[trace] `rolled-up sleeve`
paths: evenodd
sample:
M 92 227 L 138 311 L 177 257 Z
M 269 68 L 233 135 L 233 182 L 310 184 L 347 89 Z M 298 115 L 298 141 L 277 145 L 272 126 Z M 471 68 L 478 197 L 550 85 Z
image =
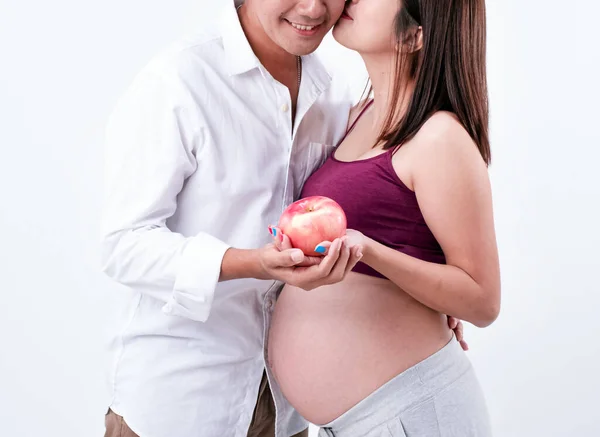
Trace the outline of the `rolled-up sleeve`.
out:
M 118 104 L 110 118 L 106 133 L 105 150 L 105 193 L 103 215 L 103 246 L 102 253 L 103 271 L 114 280 L 148 294 L 164 303 L 163 312 L 199 321 L 207 321 L 220 274 L 222 259 L 229 246 L 224 242 L 207 233 L 190 236 L 184 236 L 167 228 L 167 220 L 176 212 L 178 196 L 187 180 L 197 169 L 196 157 L 203 147 L 203 130 L 200 114 L 194 110 L 196 103 L 192 101 L 183 81 L 178 80 L 176 69 L 170 69 L 164 62 L 151 64 L 143 70 Z

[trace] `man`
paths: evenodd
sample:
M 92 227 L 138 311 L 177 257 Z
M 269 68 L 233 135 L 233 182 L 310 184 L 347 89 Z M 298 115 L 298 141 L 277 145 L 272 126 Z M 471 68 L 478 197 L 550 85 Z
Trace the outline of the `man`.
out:
M 332 268 L 355 265 L 359 258 L 346 247 L 316 263 L 296 250 L 280 252 L 268 243 L 267 224 L 276 223 L 283 209 L 297 197 L 305 179 L 320 165 L 345 131 L 351 103 L 343 91 L 338 89 L 316 57 L 311 55 L 344 10 L 344 0 L 248 0 L 244 5 L 229 3 L 215 31 L 177 45 L 154 59 L 138 76 L 113 113 L 107 130 L 106 177 L 106 200 L 104 222 L 104 270 L 113 279 L 131 288 L 129 307 L 112 347 L 114 358 L 110 379 L 112 399 L 106 418 L 106 436 L 174 437 L 275 436 L 307 435 L 307 424 L 286 402 L 265 365 L 265 341 L 276 294 L 284 281 L 309 289 L 332 282 Z

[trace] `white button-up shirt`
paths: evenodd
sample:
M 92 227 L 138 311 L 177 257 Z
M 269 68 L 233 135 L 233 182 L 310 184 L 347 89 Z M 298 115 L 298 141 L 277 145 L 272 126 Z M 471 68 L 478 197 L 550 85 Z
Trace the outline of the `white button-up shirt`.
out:
M 218 283 L 222 258 L 228 248 L 258 248 L 270 242 L 267 225 L 276 224 L 283 209 L 297 197 L 306 178 L 321 165 L 345 131 L 351 102 L 343 86 L 339 91 L 315 55 L 303 56 L 303 71 L 295 123 L 292 123 L 290 92 L 264 69 L 249 46 L 231 1 L 216 32 L 179 43 L 155 58 L 137 77 L 112 114 L 107 131 L 105 168 L 106 194 L 103 228 L 103 260 L 105 273 L 130 288 L 129 307 L 111 346 L 113 357 L 109 383 L 112 394 L 111 408 L 141 437 L 245 437 L 250 424 L 266 359 L 266 335 L 280 282 L 248 279 Z M 268 371 L 277 410 L 277 435 L 286 437 L 302 431 L 308 424 L 287 404 Z

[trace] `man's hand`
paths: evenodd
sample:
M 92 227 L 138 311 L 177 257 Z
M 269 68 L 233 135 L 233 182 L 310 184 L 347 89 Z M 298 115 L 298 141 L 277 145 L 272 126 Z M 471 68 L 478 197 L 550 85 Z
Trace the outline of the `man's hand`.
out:
M 460 344 L 464 351 L 468 351 L 469 349 L 468 345 L 464 339 L 464 328 L 462 322 L 454 317 L 448 316 L 448 323 L 449 327 L 453 330 L 457 340 Z
M 351 249 L 344 241 L 346 237 L 334 240 L 329 246 L 327 255 L 320 257 L 307 257 L 298 249 L 292 248 L 289 238 L 277 228 L 272 228 L 271 233 L 274 237 L 274 243 L 259 250 L 259 256 L 260 264 L 265 276 L 271 277 L 306 290 L 311 290 L 322 286 L 341 282 L 349 271 L 355 266 L 362 256 L 361 247 L 357 246 Z

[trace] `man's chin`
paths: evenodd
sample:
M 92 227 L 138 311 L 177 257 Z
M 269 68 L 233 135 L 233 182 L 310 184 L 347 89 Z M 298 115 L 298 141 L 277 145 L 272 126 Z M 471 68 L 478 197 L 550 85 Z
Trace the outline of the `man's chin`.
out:
M 287 52 L 297 56 L 305 56 L 310 54 L 316 51 L 322 42 L 323 38 L 321 38 L 316 41 L 306 42 L 303 44 L 289 44 L 286 48 Z

